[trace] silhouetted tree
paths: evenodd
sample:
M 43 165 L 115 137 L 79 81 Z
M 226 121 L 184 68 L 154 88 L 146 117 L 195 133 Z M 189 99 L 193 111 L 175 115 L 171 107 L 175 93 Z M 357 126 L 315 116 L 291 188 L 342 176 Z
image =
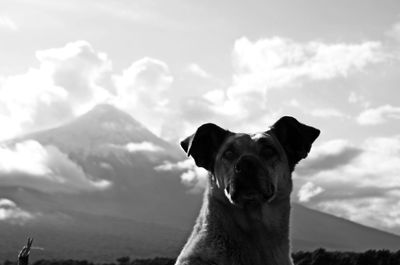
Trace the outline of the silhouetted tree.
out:
M 119 265 L 128 265 L 130 262 L 130 257 L 126 256 L 122 257 L 121 257 L 116 260 L 117 261 Z

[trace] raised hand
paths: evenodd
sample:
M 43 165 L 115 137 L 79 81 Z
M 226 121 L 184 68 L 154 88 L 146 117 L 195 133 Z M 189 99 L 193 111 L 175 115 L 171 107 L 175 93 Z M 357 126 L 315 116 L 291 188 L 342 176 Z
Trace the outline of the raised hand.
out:
M 25 245 L 19 253 L 18 256 L 18 265 L 28 265 L 29 263 L 29 256 L 31 248 L 33 242 L 33 238 L 28 237 L 28 240 L 26 246 Z

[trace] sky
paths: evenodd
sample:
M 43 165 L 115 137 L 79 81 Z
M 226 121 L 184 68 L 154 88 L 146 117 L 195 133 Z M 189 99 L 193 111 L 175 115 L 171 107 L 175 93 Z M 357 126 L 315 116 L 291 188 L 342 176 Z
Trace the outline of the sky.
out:
M 0 5 L 0 119 L 2 125 L 0 141 L 27 133 L 57 126 L 82 114 L 97 104 L 106 102 L 126 111 L 160 137 L 174 143 L 193 132 L 201 123 L 212 122 L 234 131 L 253 132 L 265 130 L 283 115 L 290 115 L 302 122 L 320 129 L 321 133 L 308 158 L 300 163 L 294 175 L 293 200 L 312 208 L 391 232 L 400 234 L 400 99 L 398 89 L 400 81 L 400 4 L 399 0 L 307 1 L 228 1 L 158 0 L 136 1 L 72 0 L 68 1 L 36 0 L 1 0 Z M 1 146 L 0 155 L 4 161 L 9 161 L 10 150 Z M 186 178 L 193 178 L 200 174 L 186 174 Z M 28 143 L 29 148 L 36 148 L 35 143 Z M 188 165 L 184 160 L 180 165 Z

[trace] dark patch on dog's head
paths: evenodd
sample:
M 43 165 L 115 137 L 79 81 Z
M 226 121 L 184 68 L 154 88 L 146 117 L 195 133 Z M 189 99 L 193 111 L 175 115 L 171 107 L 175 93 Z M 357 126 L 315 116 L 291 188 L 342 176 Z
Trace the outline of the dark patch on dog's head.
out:
M 293 171 L 296 164 L 302 159 L 306 158 L 311 148 L 312 144 L 320 134 L 320 130 L 317 129 L 299 122 L 294 118 L 289 116 L 284 116 L 277 121 L 271 128 L 270 132 L 272 132 L 278 139 L 280 143 L 284 148 L 288 158 L 289 166 L 291 171 Z
M 202 167 L 212 172 L 214 164 L 215 156 L 220 147 L 228 136 L 232 134 L 232 133 L 216 125 L 211 123 L 207 123 L 199 127 L 194 134 L 181 141 L 181 146 L 187 154 L 188 156 L 192 156 L 197 166 Z

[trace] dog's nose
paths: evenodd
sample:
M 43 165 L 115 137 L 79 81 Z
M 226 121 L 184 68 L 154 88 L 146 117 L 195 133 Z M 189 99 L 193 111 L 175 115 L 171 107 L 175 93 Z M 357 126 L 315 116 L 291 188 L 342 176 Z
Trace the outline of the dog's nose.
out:
M 248 156 L 242 156 L 237 162 L 234 167 L 235 173 L 245 173 L 250 174 L 255 172 L 256 168 L 257 161 L 253 158 L 252 157 L 247 155 Z

